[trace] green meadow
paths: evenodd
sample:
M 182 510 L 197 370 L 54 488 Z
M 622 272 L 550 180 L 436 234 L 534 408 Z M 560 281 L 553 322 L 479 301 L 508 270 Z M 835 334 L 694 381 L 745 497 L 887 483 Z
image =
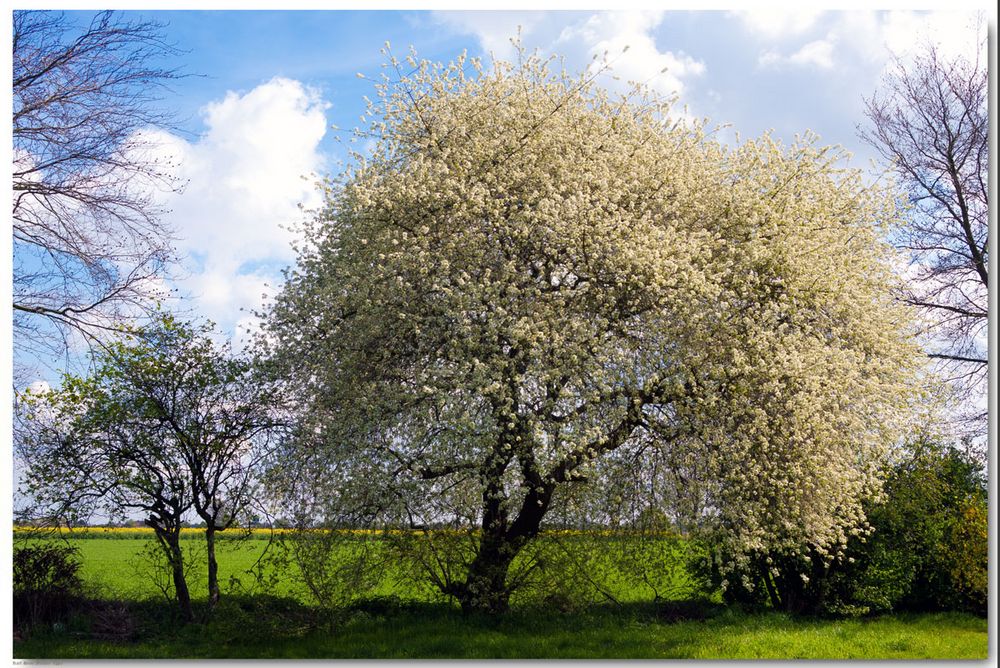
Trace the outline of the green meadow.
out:
M 987 655 L 987 619 L 960 613 L 901 614 L 859 619 L 825 619 L 793 616 L 775 612 L 751 612 L 721 605 L 719 597 L 695 602 L 655 602 L 644 588 L 612 590 L 615 601 L 570 608 L 544 603 L 525 603 L 501 618 L 466 616 L 453 604 L 390 573 L 376 589 L 344 610 L 333 612 L 314 606 L 305 588 L 290 577 L 278 578 L 274 584 L 259 583 L 250 573 L 269 543 L 264 539 L 219 542 L 220 579 L 227 594 L 211 616 L 206 613 L 204 572 L 195 568 L 189 580 L 201 622 L 183 625 L 158 586 L 154 568 L 144 553 L 148 541 L 89 537 L 67 539 L 80 552 L 82 576 L 96 602 L 94 611 L 77 614 L 66 623 L 15 640 L 14 655 L 18 658 L 517 658 L 651 658 L 984 659 Z M 127 637 L 101 638 L 100 624 L 107 626 L 108 614 L 131 629 Z M 682 569 L 677 569 L 674 593 L 683 597 L 686 583 Z M 191 540 L 184 543 L 197 564 L 201 541 Z

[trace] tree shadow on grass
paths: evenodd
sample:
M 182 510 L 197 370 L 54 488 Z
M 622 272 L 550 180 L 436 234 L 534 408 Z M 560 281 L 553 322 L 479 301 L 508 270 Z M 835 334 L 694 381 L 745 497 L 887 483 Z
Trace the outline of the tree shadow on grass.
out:
M 762 658 L 829 657 L 905 658 L 909 655 L 942 658 L 975 658 L 979 644 L 986 646 L 985 620 L 968 620 L 966 615 L 901 615 L 869 620 L 826 620 L 769 612 L 749 612 L 706 601 L 672 601 L 593 605 L 570 612 L 543 605 L 519 607 L 504 616 L 464 615 L 455 604 L 408 601 L 392 596 L 361 599 L 346 609 L 328 610 L 308 606 L 290 598 L 258 595 L 226 598 L 210 613 L 203 603 L 197 607 L 198 623 L 183 624 L 178 613 L 163 601 L 134 601 L 126 604 L 133 632 L 128 639 L 103 639 L 86 633 L 86 624 L 76 624 L 76 635 L 44 630 L 14 645 L 17 658 L 445 658 Z M 964 648 L 934 647 L 942 636 L 964 639 Z

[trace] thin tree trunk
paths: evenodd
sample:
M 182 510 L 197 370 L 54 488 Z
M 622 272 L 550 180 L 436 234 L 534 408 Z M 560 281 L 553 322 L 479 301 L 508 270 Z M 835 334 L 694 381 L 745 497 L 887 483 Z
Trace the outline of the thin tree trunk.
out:
M 783 609 L 782 601 L 774 582 L 769 568 L 766 564 L 762 564 L 763 572 L 763 578 L 772 606 L 775 610 L 779 610 Z
M 167 553 L 168 561 L 171 567 L 176 597 L 184 619 L 189 622 L 194 620 L 194 616 L 188 587 L 184 570 L 183 552 L 180 543 L 179 534 L 171 532 L 161 536 Z
M 209 602 L 210 607 L 215 605 L 218 601 L 220 597 L 220 593 L 218 581 L 218 567 L 215 550 L 215 529 L 210 523 L 206 531 L 206 541 L 208 565 L 207 566 L 208 580 Z

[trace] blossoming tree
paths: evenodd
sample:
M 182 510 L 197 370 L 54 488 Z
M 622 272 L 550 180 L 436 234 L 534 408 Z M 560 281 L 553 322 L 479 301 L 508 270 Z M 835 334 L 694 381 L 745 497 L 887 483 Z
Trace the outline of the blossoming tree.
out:
M 414 527 L 447 524 L 468 530 L 472 549 L 459 569 L 445 559 L 428 567 L 433 581 L 467 610 L 499 612 L 508 608 L 515 558 L 541 531 L 562 490 L 575 484 L 601 485 L 608 454 L 653 447 L 698 462 L 707 499 L 703 520 L 740 551 L 822 549 L 832 553 L 863 520 L 859 499 L 877 488 L 876 466 L 905 416 L 914 358 L 907 312 L 891 299 L 890 249 L 881 241 L 883 228 L 897 221 L 896 199 L 837 165 L 841 156 L 807 138 L 786 149 L 768 136 L 728 148 L 696 122 L 675 119 L 667 102 L 639 86 L 617 99 L 595 84 L 595 71 L 576 76 L 556 71 L 551 62 L 523 54 L 520 65 L 497 63 L 491 70 L 463 57 L 448 65 L 392 60 L 368 114 L 373 150 L 327 190 L 326 207 L 306 226 L 298 260 L 268 317 L 271 358 L 296 385 L 303 401 L 299 436 L 286 458 L 288 489 L 310 494 L 315 506 L 338 505 L 337 515 Z

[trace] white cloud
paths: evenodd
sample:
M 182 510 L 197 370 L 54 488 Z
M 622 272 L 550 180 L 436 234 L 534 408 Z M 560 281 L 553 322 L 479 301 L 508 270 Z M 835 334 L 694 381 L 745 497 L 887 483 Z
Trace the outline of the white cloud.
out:
M 811 67 L 828 70 L 834 67 L 834 55 L 835 39 L 822 39 L 812 41 L 804 45 L 790 55 L 785 56 L 773 49 L 762 52 L 758 58 L 758 66 L 765 68 L 775 68 L 787 66 L 804 67 Z
M 50 384 L 44 380 L 36 379 L 27 386 L 26 391 L 31 394 L 37 396 L 49 393 L 51 390 Z
M 783 65 L 793 65 L 797 67 L 816 67 L 826 70 L 833 68 L 833 53 L 834 41 L 825 39 L 818 39 L 807 44 L 789 56 L 783 56 L 774 50 L 762 52 L 756 63 L 762 67 L 779 67 Z
M 816 24 L 823 11 L 809 8 L 756 8 L 748 10 L 743 10 L 731 12 L 742 21 L 747 30 L 763 38 L 771 40 L 799 35 L 807 31 Z
M 680 95 L 684 91 L 686 79 L 704 74 L 705 64 L 681 52 L 660 51 L 651 33 L 663 21 L 664 11 L 645 11 L 611 12 L 597 13 L 580 24 L 570 26 L 564 29 L 555 45 L 556 52 L 562 47 L 571 53 L 575 50 L 583 50 L 588 60 L 595 55 L 602 56 L 606 51 L 613 66 L 613 73 L 625 81 L 635 81 L 647 84 L 663 93 Z
M 827 40 L 816 40 L 805 45 L 787 59 L 792 64 L 802 66 L 814 66 L 823 69 L 829 69 L 833 67 L 833 45 L 831 41 Z
M 215 320 L 226 331 L 244 316 L 240 311 L 260 308 L 261 297 L 278 278 L 274 264 L 287 264 L 295 258 L 290 246 L 294 236 L 286 227 L 301 219 L 300 204 L 308 208 L 320 203 L 313 177 L 325 166 L 318 146 L 326 130 L 325 107 L 318 92 L 290 79 L 275 78 L 242 95 L 231 91 L 222 99 L 208 104 L 202 111 L 207 131 L 193 143 L 172 135 L 162 135 L 160 150 L 175 158 L 178 176 L 188 182 L 182 193 L 169 195 L 164 203 L 172 210 L 165 219 L 177 232 L 179 253 L 190 258 L 185 267 L 188 275 L 179 279 L 181 291 L 193 296 L 196 314 Z
M 644 83 L 665 94 L 682 93 L 688 80 L 705 73 L 704 63 L 681 52 L 661 51 L 653 37 L 653 32 L 661 23 L 665 15 L 663 11 L 606 11 L 589 14 L 569 14 L 557 12 L 441 12 L 435 12 L 436 20 L 458 31 L 475 35 L 485 51 L 492 51 L 497 58 L 509 60 L 516 54 L 509 41 L 521 26 L 522 43 L 529 50 L 536 48 L 565 57 L 568 70 L 579 70 L 591 66 L 594 54 L 600 56 L 606 51 L 620 82 L 601 81 L 610 88 L 622 89 L 629 80 Z
M 779 66 L 784 59 L 778 51 L 772 49 L 761 52 L 757 62 L 758 66 L 763 68 Z
M 501 60 L 510 60 L 515 54 L 515 50 L 510 38 L 516 37 L 520 28 L 523 36 L 531 33 L 545 17 L 544 12 L 517 11 L 438 11 L 433 14 L 439 22 L 451 28 L 457 32 L 476 35 L 484 51 Z
M 886 50 L 903 57 L 922 51 L 928 42 L 937 45 L 942 55 L 948 58 L 958 57 L 975 58 L 980 47 L 975 38 L 975 13 L 966 11 L 950 11 L 946 10 L 926 12 L 898 11 L 886 12 L 878 27 L 879 34 L 866 43 L 869 48 L 882 48 L 882 52 L 875 55 L 884 57 Z M 852 35 L 855 41 L 865 45 L 864 36 L 856 29 L 844 35 Z
M 975 13 L 945 10 L 926 12 L 896 10 L 887 12 L 865 11 L 829 12 L 824 38 L 808 42 L 797 48 L 776 46 L 763 50 L 758 57 L 758 66 L 772 68 L 788 66 L 810 67 L 829 70 L 841 63 L 850 55 L 859 56 L 876 67 L 885 67 L 893 53 L 905 59 L 925 50 L 927 44 L 935 44 L 944 57 L 951 58 L 958 56 L 984 58 L 985 54 L 979 52 L 975 36 Z M 765 33 L 775 41 L 784 40 L 796 32 L 772 27 L 771 33 Z M 760 25 L 748 25 L 749 29 L 761 32 Z M 755 20 L 761 17 L 754 11 Z
M 278 275 L 261 271 L 240 272 L 237 265 L 220 265 L 209 268 L 193 277 L 188 282 L 197 299 L 199 313 L 206 315 L 227 328 L 245 317 L 242 313 L 259 308 L 262 303 L 274 295 L 274 287 Z

